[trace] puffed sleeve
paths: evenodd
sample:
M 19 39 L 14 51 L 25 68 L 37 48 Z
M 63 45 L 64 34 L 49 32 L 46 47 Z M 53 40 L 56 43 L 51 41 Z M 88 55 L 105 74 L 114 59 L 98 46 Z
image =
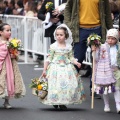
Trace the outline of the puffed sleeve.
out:
M 48 52 L 48 55 L 46 61 L 51 62 L 52 62 L 54 56 L 55 50 L 51 45 L 50 48 Z

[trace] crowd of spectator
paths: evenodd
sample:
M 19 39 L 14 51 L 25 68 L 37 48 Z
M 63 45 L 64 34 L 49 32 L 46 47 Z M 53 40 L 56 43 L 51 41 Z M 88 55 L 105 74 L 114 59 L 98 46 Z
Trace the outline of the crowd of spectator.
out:
M 37 15 L 38 10 L 40 9 L 42 4 L 44 0 L 0 0 L 0 14 L 15 15 L 20 15 L 27 16 L 36 17 Z M 120 11 L 120 0 L 109 0 L 111 9 L 111 13 L 113 20 L 117 17 Z
M 40 9 L 43 2 L 43 0 L 0 0 L 0 14 L 13 15 L 20 15 L 25 16 L 36 17 L 37 15 L 38 10 Z
M 111 13 L 114 24 L 118 24 L 119 15 L 120 11 L 120 0 L 109 0 L 111 9 Z

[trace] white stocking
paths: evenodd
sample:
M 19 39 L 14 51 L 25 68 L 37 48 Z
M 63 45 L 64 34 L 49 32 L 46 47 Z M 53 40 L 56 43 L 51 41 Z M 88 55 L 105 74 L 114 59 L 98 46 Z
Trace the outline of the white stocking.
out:
M 103 98 L 105 106 L 109 107 L 109 97 L 107 93 L 107 95 L 103 94 Z
M 116 87 L 116 93 L 115 91 L 114 96 L 116 104 L 116 108 L 119 109 L 120 109 L 120 89 Z

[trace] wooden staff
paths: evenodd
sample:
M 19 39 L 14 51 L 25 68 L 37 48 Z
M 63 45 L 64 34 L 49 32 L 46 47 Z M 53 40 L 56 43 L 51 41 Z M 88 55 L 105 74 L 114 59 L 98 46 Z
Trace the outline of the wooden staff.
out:
M 91 109 L 95 108 L 94 107 L 94 85 L 95 73 L 95 51 L 94 49 L 92 53 L 93 55 L 93 59 L 92 72 L 92 92 L 91 105 Z M 91 46 L 94 48 L 96 46 Z

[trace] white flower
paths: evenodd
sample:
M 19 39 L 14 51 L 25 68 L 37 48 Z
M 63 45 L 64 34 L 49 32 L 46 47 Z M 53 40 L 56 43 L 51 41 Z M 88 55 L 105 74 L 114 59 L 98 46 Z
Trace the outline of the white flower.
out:
M 40 82 L 44 82 L 44 79 L 40 79 Z
M 92 37 L 91 36 L 91 40 L 94 40 L 96 38 Z
M 47 83 L 44 83 L 44 86 L 47 86 Z
M 41 89 L 46 90 L 47 90 L 47 86 L 46 88 L 45 86 Z

